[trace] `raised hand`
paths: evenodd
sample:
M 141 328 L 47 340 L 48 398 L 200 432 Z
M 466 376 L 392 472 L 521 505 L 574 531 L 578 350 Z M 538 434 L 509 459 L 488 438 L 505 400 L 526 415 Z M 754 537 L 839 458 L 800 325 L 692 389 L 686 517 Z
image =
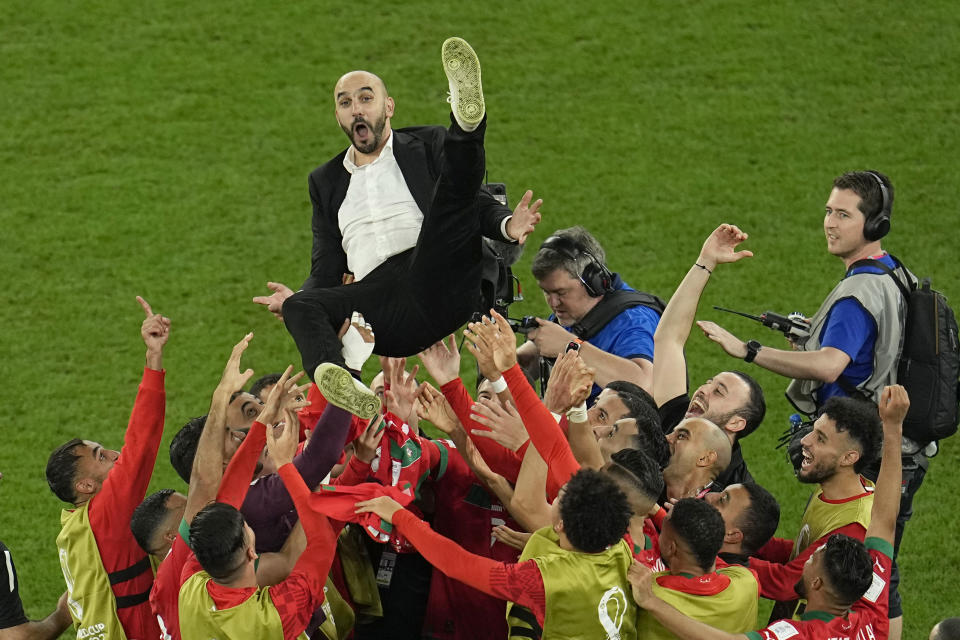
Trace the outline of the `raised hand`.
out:
M 489 428 L 489 431 L 478 429 L 472 430 L 472 434 L 492 439 L 509 450 L 516 451 L 529 439 L 526 429 L 517 411 L 511 402 L 507 402 L 505 407 L 500 405 L 498 401 L 481 398 L 471 406 L 470 418 Z
M 147 348 L 146 365 L 149 369 L 162 370 L 162 350 L 169 337 L 171 325 L 170 319 L 159 314 L 155 314 L 148 302 L 138 295 L 136 299 L 145 313 L 145 318 L 141 326 L 141 336 Z
M 442 393 L 425 381 L 420 387 L 418 398 L 420 402 L 417 415 L 422 419 L 428 421 L 449 436 L 453 434 L 461 424 L 452 407 Z
M 415 417 L 414 410 L 419 384 L 415 378 L 419 370 L 419 365 L 415 365 L 411 371 L 406 372 L 406 358 L 380 358 L 383 366 L 385 382 L 388 387 L 385 392 L 388 408 L 397 416 L 409 422 Z
M 737 246 L 748 239 L 748 235 L 734 225 L 728 224 L 720 224 L 705 241 L 696 263 L 704 266 L 712 271 L 718 264 L 735 262 L 747 257 L 752 257 L 753 253 L 748 250 L 735 251 Z
M 355 503 L 355 513 L 365 513 L 370 512 L 374 513 L 384 520 L 392 524 L 394 515 L 403 508 L 402 506 L 393 499 L 387 496 L 380 496 L 370 500 Z
M 342 344 L 341 354 L 348 369 L 360 371 L 363 365 L 372 353 L 375 345 L 375 338 L 372 326 L 368 323 L 360 312 L 354 311 L 350 318 L 345 319 L 338 334 Z
M 309 406 L 310 402 L 305 399 L 305 392 L 309 387 L 309 383 L 298 387 L 297 382 L 305 373 L 300 372 L 292 376 L 293 366 L 289 365 L 281 377 L 270 391 L 266 403 L 257 420 L 263 424 L 268 426 L 273 424 L 284 410 L 297 410 Z
M 276 469 L 280 469 L 284 465 L 292 461 L 299 443 L 298 435 L 298 431 L 295 424 L 290 423 L 286 424 L 282 423 L 274 428 L 268 428 L 266 431 L 268 456 Z
M 524 194 L 514 211 L 512 216 L 508 221 L 506 227 L 506 232 L 508 236 L 523 245 L 528 237 L 534 230 L 536 226 L 541 220 L 542 215 L 538 212 L 542 204 L 542 199 L 538 199 L 531 205 L 533 194 L 532 190 L 527 190 Z
M 285 300 L 295 293 L 288 287 L 282 283 L 268 282 L 267 286 L 273 293 L 268 296 L 257 296 L 252 299 L 253 302 L 263 305 L 279 319 L 283 320 L 282 311 L 282 306 Z
M 491 380 L 498 378 L 501 372 L 509 370 L 517 363 L 516 348 L 516 338 L 506 319 L 491 308 L 491 317 L 484 316 L 482 322 L 471 322 L 464 331 L 468 349 L 477 359 L 481 372 L 486 377 Z
M 535 344 L 540 355 L 547 358 L 553 358 L 564 352 L 568 344 L 575 336 L 557 323 L 539 318 L 535 318 L 539 327 L 530 331 L 527 335 L 527 339 Z
M 367 427 L 353 443 L 354 447 L 354 455 L 361 461 L 367 464 L 371 463 L 375 457 L 378 448 L 385 432 L 385 419 L 381 414 L 371 419 Z
M 241 341 L 234 346 L 216 390 L 230 394 L 242 389 L 253 375 L 254 371 L 248 368 L 241 372 L 240 369 L 240 362 L 242 355 L 249 345 L 254 333 L 250 332 Z
M 697 321 L 697 325 L 703 332 L 706 337 L 720 345 L 723 350 L 729 355 L 741 359 L 745 357 L 747 352 L 746 344 L 728 331 L 711 321 Z
M 574 350 L 568 350 L 558 357 L 549 379 L 547 390 L 543 402 L 553 413 L 562 414 L 586 401 L 592 389 L 595 371 L 584 363 L 578 352 Z
M 878 407 L 879 414 L 882 421 L 885 432 L 898 433 L 902 430 L 902 425 L 910 406 L 910 401 L 906 389 L 900 385 L 885 386 L 882 391 Z
M 455 337 L 452 333 L 447 339 L 439 341 L 417 355 L 428 372 L 440 386 L 452 381 L 459 377 L 461 357 L 459 352 L 456 348 Z

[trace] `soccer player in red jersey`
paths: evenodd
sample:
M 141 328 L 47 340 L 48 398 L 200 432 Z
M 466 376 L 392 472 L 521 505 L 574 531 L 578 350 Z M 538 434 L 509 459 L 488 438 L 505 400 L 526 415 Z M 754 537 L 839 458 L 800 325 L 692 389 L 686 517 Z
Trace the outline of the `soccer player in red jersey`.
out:
M 841 638 L 886 638 L 888 633 L 888 598 L 895 526 L 900 500 L 902 423 L 909 407 L 909 399 L 903 386 L 887 386 L 882 392 L 879 411 L 883 426 L 883 454 L 865 543 L 843 535 L 835 535 L 819 545 L 803 566 L 801 581 L 796 586 L 797 592 L 808 600 L 807 608 L 800 620 L 780 620 L 760 630 L 736 635 L 719 630 L 689 618 L 655 596 L 651 588 L 652 572 L 636 563 L 631 569 L 630 576 L 635 601 L 681 640 L 769 640 Z

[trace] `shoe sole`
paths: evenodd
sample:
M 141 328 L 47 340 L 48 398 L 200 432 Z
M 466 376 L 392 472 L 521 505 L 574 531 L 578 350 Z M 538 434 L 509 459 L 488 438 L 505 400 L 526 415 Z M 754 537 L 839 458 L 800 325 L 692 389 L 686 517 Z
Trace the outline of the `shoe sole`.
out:
M 314 379 L 321 393 L 328 402 L 353 414 L 363 419 L 371 419 L 379 413 L 380 405 L 380 399 L 370 391 L 364 391 L 358 388 L 352 375 L 343 368 L 331 363 L 323 363 L 316 368 Z
M 470 45 L 462 38 L 452 37 L 444 42 L 442 48 L 442 60 L 445 72 L 451 87 L 452 106 L 455 111 L 455 116 L 460 123 L 475 127 L 482 121 L 485 111 L 481 80 L 481 71 L 478 57 Z

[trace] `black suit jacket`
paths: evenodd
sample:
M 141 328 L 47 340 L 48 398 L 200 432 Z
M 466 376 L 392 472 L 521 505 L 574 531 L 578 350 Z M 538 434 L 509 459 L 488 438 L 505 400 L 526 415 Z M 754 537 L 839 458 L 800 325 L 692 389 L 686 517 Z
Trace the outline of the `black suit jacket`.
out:
M 302 289 L 339 286 L 342 282 L 342 274 L 347 272 L 347 258 L 342 246 L 342 235 L 339 227 L 338 214 L 349 186 L 350 175 L 342 165 L 347 149 L 311 173 L 308 179 L 310 197 L 313 204 L 311 274 L 303 284 Z M 401 128 L 394 130 L 393 152 L 411 194 L 425 217 L 429 215 L 434 189 L 442 167 L 443 143 L 447 129 L 437 126 Z M 502 205 L 482 189 L 477 196 L 482 235 L 503 241 L 500 229 L 503 219 L 512 213 L 508 207 Z

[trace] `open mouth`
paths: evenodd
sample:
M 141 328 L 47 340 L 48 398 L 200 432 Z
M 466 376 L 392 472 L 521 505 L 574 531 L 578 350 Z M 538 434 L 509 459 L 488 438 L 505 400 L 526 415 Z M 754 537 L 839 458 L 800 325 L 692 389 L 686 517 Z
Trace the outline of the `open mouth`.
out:
M 353 131 L 356 136 L 360 138 L 365 138 L 369 136 L 370 132 L 368 125 L 364 122 L 360 121 L 355 123 L 353 127 Z
M 685 415 L 688 418 L 693 417 L 697 417 L 701 416 L 706 412 L 706 408 L 699 399 L 695 398 L 691 402 Z
M 803 469 L 808 469 L 811 465 L 812 467 L 813 457 L 807 450 L 802 450 L 802 458 L 800 467 L 803 471 Z

